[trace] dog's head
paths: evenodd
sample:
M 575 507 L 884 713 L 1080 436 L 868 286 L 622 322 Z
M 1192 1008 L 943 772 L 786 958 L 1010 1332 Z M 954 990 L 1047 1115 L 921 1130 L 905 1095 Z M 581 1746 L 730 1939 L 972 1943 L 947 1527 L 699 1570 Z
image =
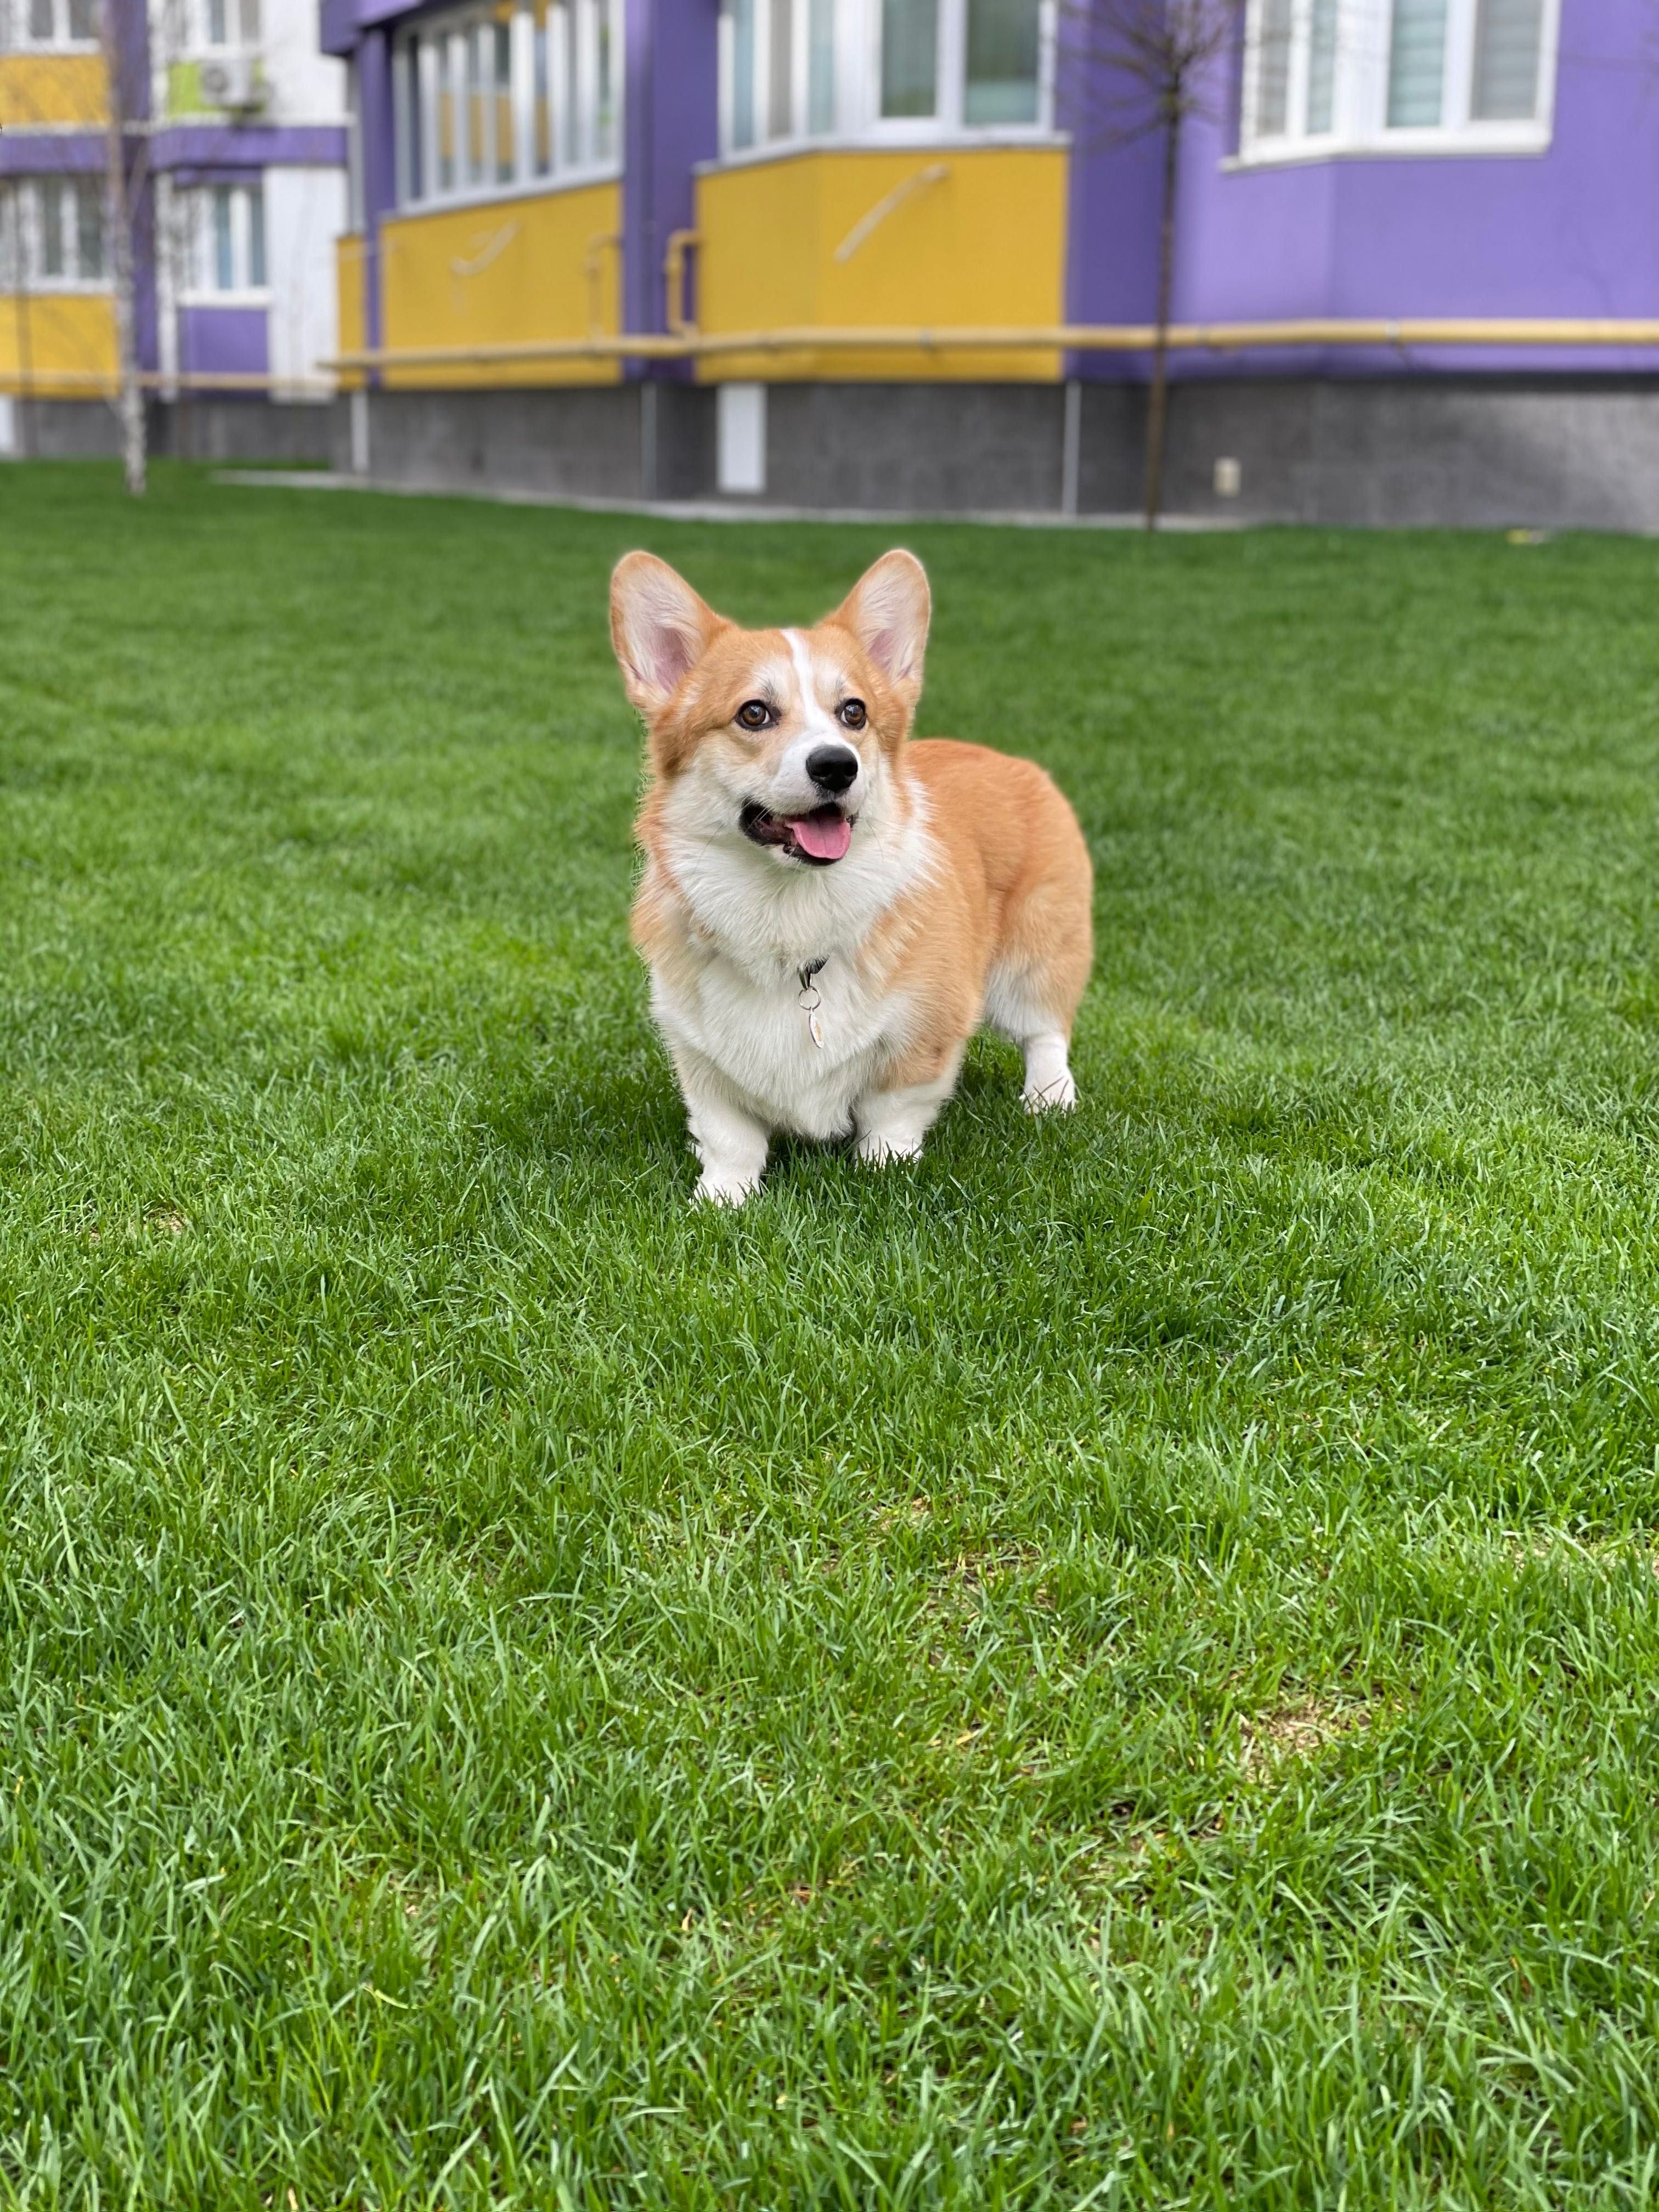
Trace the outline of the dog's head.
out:
M 611 579 L 611 635 L 629 696 L 647 721 L 653 765 L 661 782 L 674 787 L 676 819 L 702 836 L 745 838 L 780 868 L 830 868 L 849 853 L 861 815 L 879 804 L 910 727 L 920 694 L 931 602 L 925 573 L 914 555 L 894 550 L 875 562 L 834 613 L 808 630 L 744 630 L 716 614 L 671 566 L 643 551 L 625 555 Z

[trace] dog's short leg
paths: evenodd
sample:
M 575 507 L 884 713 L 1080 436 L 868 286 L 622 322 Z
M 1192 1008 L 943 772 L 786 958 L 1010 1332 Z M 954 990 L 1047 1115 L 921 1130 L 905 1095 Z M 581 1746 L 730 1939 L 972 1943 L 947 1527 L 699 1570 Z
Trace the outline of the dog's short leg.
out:
M 681 1057 L 678 1070 L 690 1134 L 702 1164 L 702 1174 L 693 1195 L 694 1200 L 740 1206 L 759 1184 L 767 1161 L 769 1131 L 729 1096 L 717 1077 L 689 1056 Z
M 959 1045 L 946 1055 L 937 1073 L 924 1080 L 866 1093 L 854 1107 L 858 1158 L 871 1164 L 919 1156 L 927 1133 L 955 1088 L 964 1048 Z
M 1028 1112 L 1036 1113 L 1051 1109 L 1069 1110 L 1076 1104 L 1076 1085 L 1069 1066 L 1068 1040 L 1060 1030 L 1047 1030 L 1021 1039 L 1026 1067 L 1021 1098 Z

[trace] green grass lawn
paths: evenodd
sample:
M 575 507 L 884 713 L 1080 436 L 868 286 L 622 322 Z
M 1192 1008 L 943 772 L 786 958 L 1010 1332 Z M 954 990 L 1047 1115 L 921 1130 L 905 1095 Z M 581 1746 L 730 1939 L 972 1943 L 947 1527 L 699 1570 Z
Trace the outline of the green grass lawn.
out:
M 1098 966 L 1078 1036 L 1079 1114 L 1029 1123 L 1010 1049 L 982 1041 L 919 1167 L 869 1173 L 839 1152 L 786 1147 L 746 1212 L 694 1212 L 680 1108 L 625 933 L 638 749 L 605 632 L 608 567 L 643 539 L 740 617 L 810 619 L 889 541 L 866 527 L 675 526 L 487 506 L 221 488 L 166 470 L 141 507 L 100 467 L 0 471 L 0 2200 L 40 2207 L 683 2206 L 1630 2206 L 1659 2201 L 1659 552 L 1640 542 L 1280 533 L 1170 538 L 915 527 L 939 606 L 921 724 L 1039 757 L 1077 802 L 1098 867 Z

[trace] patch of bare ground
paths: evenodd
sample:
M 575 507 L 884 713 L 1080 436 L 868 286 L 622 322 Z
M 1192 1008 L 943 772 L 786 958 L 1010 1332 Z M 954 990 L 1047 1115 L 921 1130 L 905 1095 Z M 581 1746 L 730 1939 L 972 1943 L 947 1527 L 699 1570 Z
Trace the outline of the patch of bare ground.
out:
M 1341 1738 L 1370 1726 L 1374 1709 L 1362 1702 L 1311 1698 L 1265 1714 L 1239 1717 L 1239 1766 L 1246 1780 L 1256 1781 L 1269 1778 L 1288 1760 L 1310 1758 Z

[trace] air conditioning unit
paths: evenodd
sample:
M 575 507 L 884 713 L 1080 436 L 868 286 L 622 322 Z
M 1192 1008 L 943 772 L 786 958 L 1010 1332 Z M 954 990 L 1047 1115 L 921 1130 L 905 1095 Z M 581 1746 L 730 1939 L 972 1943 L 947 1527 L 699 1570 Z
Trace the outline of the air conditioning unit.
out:
M 257 58 L 250 55 L 231 55 L 203 59 L 198 67 L 199 94 L 205 106 L 247 113 L 264 106 L 264 89 Z

